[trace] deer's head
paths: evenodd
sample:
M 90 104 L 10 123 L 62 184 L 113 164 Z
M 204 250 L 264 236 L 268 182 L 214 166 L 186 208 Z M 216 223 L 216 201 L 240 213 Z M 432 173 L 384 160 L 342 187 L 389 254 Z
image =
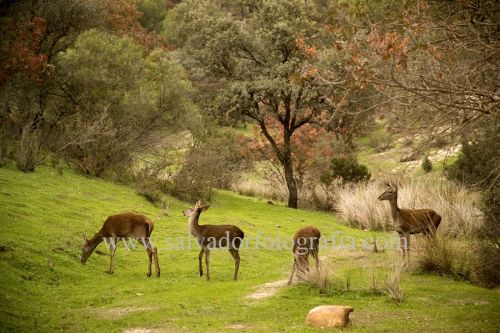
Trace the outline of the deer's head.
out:
M 198 212 L 200 213 L 207 210 L 210 206 L 211 205 L 203 205 L 201 201 L 199 199 L 195 205 L 195 206 L 189 208 L 183 211 L 183 215 L 187 217 L 191 217 L 193 214 Z
M 84 240 L 84 244 L 82 249 L 81 262 L 83 264 L 85 263 L 91 254 L 93 249 L 86 235 L 84 234 L 83 236 Z
M 396 185 L 392 184 L 386 184 L 386 189 L 378 198 L 378 200 L 382 201 L 383 200 L 390 200 L 396 198 L 397 198 L 397 192 L 398 190 Z

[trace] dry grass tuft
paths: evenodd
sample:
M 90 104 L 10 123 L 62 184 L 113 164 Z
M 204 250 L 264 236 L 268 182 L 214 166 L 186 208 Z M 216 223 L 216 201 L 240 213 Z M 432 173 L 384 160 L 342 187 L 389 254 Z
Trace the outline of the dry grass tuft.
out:
M 330 268 L 327 264 L 323 263 L 320 266 L 319 270 L 312 268 L 307 272 L 303 273 L 303 276 L 299 276 L 299 278 L 311 286 L 319 290 L 320 293 L 326 293 L 332 288 L 333 284 Z
M 433 238 L 422 238 L 417 241 L 417 252 L 416 261 L 417 267 L 425 271 L 434 272 L 441 275 L 457 279 L 470 279 L 474 270 L 474 266 L 478 259 L 475 254 L 478 240 L 471 238 L 454 239 L 438 234 Z
M 398 304 L 402 303 L 404 299 L 404 294 L 403 290 L 401 286 L 401 279 L 405 269 L 403 265 L 399 263 L 394 263 L 391 267 L 386 279 L 384 291 L 390 298 Z
M 442 216 L 442 222 L 439 228 L 439 232 L 449 235 L 456 236 L 474 234 L 481 228 L 483 222 L 482 215 L 479 209 L 480 195 L 452 182 L 427 178 L 429 179 L 413 179 L 399 184 L 398 203 L 401 208 L 415 209 L 422 208 L 429 208 L 433 209 Z M 384 190 L 383 184 L 378 181 L 344 188 L 338 190 L 336 208 L 341 218 L 350 226 L 372 230 L 391 230 L 392 222 L 389 205 L 385 202 L 381 202 L 376 199 Z

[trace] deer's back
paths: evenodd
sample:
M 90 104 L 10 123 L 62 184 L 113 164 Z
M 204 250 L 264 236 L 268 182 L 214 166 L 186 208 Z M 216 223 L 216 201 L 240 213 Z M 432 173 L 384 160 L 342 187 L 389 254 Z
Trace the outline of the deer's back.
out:
M 102 235 L 105 237 L 127 237 L 131 236 L 142 237 L 149 237 L 155 224 L 144 215 L 130 212 L 123 213 L 112 215 L 107 218 L 101 230 Z
M 319 239 L 321 238 L 321 234 L 319 230 L 315 227 L 311 226 L 307 226 L 300 229 L 294 234 L 293 239 L 293 246 L 292 251 L 295 253 L 298 247 L 303 247 L 309 249 L 317 249 L 319 245 Z
M 200 228 L 200 237 L 212 237 L 218 239 L 225 237 L 234 238 L 238 237 L 239 238 L 243 238 L 244 234 L 242 230 L 237 227 L 233 225 L 201 225 Z
M 437 228 L 441 221 L 441 216 L 431 209 L 417 209 L 413 210 L 407 209 L 400 209 L 400 213 L 399 222 L 402 227 L 403 231 L 409 231 L 412 233 L 416 233 L 428 230 L 432 227 L 433 228 Z

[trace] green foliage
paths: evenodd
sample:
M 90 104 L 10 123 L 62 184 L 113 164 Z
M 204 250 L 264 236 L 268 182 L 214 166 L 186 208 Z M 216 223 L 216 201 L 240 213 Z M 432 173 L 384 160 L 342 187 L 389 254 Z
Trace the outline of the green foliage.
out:
M 330 184 L 335 179 L 340 179 L 343 183 L 369 181 L 371 174 L 366 166 L 359 164 L 355 157 L 346 157 L 332 158 L 331 163 L 330 169 L 328 172 L 321 174 L 321 182 L 325 184 Z
M 142 26 L 151 31 L 160 32 L 162 25 L 162 23 L 167 13 L 166 0 L 143 0 L 140 4 L 138 8 L 143 14 L 140 20 Z
M 187 128 L 193 123 L 194 113 L 189 97 L 191 86 L 182 68 L 170 60 L 163 50 L 156 49 L 147 54 L 144 48 L 128 37 L 120 37 L 94 30 L 89 30 L 79 36 L 74 46 L 59 56 L 58 65 L 60 76 L 70 100 L 57 101 L 52 107 L 69 109 L 73 117 L 62 123 L 63 134 L 59 142 L 74 142 L 63 152 L 63 156 L 71 162 L 78 170 L 91 175 L 100 175 L 113 167 L 125 168 L 132 162 L 133 154 L 153 148 L 160 143 L 159 137 Z
M 425 155 L 422 160 L 421 164 L 422 170 L 426 173 L 432 172 L 433 166 L 431 162 L 428 157 L 428 155 Z
M 457 160 L 452 166 L 447 169 L 447 176 L 451 179 L 457 180 L 469 185 L 479 186 L 485 188 L 489 187 L 498 177 L 499 173 L 498 168 L 500 164 L 500 155 L 498 151 L 498 143 L 500 140 L 500 127 L 492 127 L 494 128 L 484 130 L 482 134 L 476 133 L 476 135 L 465 135 L 462 141 L 462 148 Z

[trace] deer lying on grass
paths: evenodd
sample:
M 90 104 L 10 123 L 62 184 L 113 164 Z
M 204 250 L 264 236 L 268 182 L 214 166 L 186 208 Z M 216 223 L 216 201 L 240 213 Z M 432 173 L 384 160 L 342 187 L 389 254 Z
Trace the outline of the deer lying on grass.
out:
M 405 263 L 409 263 L 410 235 L 413 234 L 423 233 L 426 236 L 433 237 L 441 221 L 441 216 L 431 209 L 400 209 L 398 206 L 397 199 L 398 189 L 396 185 L 390 184 L 386 184 L 387 188 L 378 198 L 379 201 L 386 200 L 390 201 L 391 212 L 394 224 L 394 230 L 398 233 L 401 240 L 405 239 L 401 243 L 401 247 Z
M 235 264 L 234 280 L 238 280 L 239 262 L 240 264 L 239 248 L 244 237 L 244 231 L 233 225 L 199 225 L 198 221 L 201 213 L 209 208 L 209 205 L 203 206 L 199 200 L 195 205 L 195 206 L 188 209 L 183 212 L 183 215 L 189 217 L 188 221 L 189 231 L 196 239 L 201 248 L 199 255 L 199 269 L 200 277 L 203 276 L 202 258 L 205 254 L 206 272 L 206 277 L 207 281 L 210 280 L 209 260 L 210 256 L 210 250 L 213 248 L 228 247 L 229 251 L 234 258 Z
M 114 271 L 114 257 L 117 244 L 121 238 L 134 238 L 140 242 L 146 249 L 149 259 L 148 271 L 147 276 L 150 277 L 151 273 L 152 258 L 154 257 L 157 278 L 160 276 L 160 269 L 158 260 L 157 249 L 150 242 L 150 237 L 154 227 L 154 223 L 143 215 L 135 213 L 128 212 L 109 216 L 104 223 L 102 227 L 89 241 L 84 234 L 84 239 L 85 243 L 82 250 L 81 262 L 85 263 L 98 245 L 105 239 L 110 248 L 110 258 L 111 260 L 109 272 L 111 275 Z
M 318 273 L 319 269 L 319 259 L 318 255 L 319 247 L 319 240 L 321 236 L 320 230 L 312 226 L 308 226 L 300 229 L 296 232 L 293 238 L 293 246 L 292 251 L 294 255 L 294 262 L 288 282 L 288 284 L 291 284 L 294 274 L 296 274 L 298 278 L 302 279 L 304 277 L 305 273 L 309 271 L 309 254 L 315 259 L 315 268 Z

